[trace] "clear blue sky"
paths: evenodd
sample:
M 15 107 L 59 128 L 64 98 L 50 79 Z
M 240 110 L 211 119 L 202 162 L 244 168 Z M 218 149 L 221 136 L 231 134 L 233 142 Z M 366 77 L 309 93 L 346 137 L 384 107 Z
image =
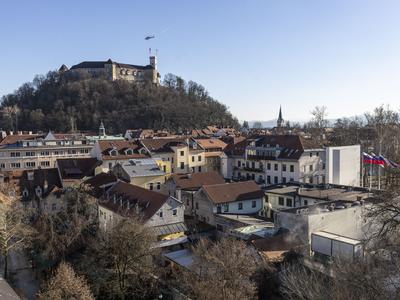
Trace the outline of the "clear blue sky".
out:
M 64 63 L 69 66 L 84 60 L 104 60 L 111 58 L 117 61 L 136 64 L 148 64 L 148 47 L 158 48 L 159 68 L 162 74 L 173 73 L 204 85 L 214 97 L 227 105 L 240 120 L 268 120 L 276 117 L 281 103 L 285 120 L 309 119 L 310 112 L 315 105 L 326 105 L 330 118 L 362 114 L 380 104 L 389 104 L 396 109 L 400 107 L 400 1 L 358 1 L 346 0 L 324 1 L 319 0 L 309 1 L 292 0 L 282 1 L 253 0 L 199 1 L 132 1 L 69 0 L 65 1 L 33 1 L 5 0 L 0 2 L 0 95 L 11 92 L 24 82 L 32 80 L 35 74 L 44 74 L 49 70 L 54 70 Z M 156 39 L 149 42 L 144 41 L 145 35 L 155 33 Z

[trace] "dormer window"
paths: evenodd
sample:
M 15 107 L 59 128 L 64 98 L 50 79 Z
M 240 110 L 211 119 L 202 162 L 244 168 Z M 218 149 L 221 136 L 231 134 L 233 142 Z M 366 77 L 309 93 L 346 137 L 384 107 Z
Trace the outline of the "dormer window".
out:
M 42 190 L 40 186 L 37 186 L 36 189 L 36 195 L 39 197 L 43 196 L 42 195 Z
M 128 155 L 132 155 L 133 154 L 133 150 L 131 149 L 127 149 L 126 151 L 125 149 L 125 154 Z
M 118 155 L 118 151 L 115 149 L 114 149 L 109 152 L 110 154 L 110 156 L 117 156 Z

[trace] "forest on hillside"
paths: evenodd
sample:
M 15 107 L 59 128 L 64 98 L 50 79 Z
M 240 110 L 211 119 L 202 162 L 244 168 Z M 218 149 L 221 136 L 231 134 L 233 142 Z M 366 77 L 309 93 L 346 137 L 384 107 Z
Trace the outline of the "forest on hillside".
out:
M 228 110 L 226 106 L 211 97 L 203 86 L 192 81 L 186 82 L 181 78 L 172 74 L 166 74 L 162 85 L 140 85 L 123 80 L 111 81 L 104 78 L 92 78 L 87 72 L 75 73 L 69 73 L 50 72 L 44 76 L 36 76 L 32 82 L 24 84 L 13 93 L 3 96 L 1 104 L 0 127 L 4 130 L 21 130 L 67 132 L 72 130 L 87 131 L 97 131 L 101 120 L 105 125 L 107 133 L 122 133 L 127 129 L 149 128 L 158 129 L 168 129 L 177 132 L 214 125 L 239 127 L 238 121 Z

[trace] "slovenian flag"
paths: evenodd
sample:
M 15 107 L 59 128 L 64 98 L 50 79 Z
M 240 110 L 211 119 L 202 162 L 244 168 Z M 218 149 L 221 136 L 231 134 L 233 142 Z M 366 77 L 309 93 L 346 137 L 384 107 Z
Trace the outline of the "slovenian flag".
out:
M 385 159 L 383 157 L 374 155 L 366 154 L 368 153 L 363 152 L 363 163 L 366 164 L 373 164 L 383 166 L 385 165 Z
M 384 159 L 385 163 L 389 166 L 393 168 L 400 168 L 400 164 L 397 163 L 388 159 L 381 155 L 380 157 L 383 159 Z

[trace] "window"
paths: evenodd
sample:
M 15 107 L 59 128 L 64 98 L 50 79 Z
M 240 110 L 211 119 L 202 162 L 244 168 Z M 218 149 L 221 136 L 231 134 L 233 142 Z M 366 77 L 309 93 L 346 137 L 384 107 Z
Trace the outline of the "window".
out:
M 41 160 L 40 165 L 44 167 L 49 167 L 50 165 L 50 161 L 42 161 Z
M 284 198 L 283 197 L 279 197 L 278 199 L 278 203 L 280 206 L 284 206 Z
M 113 168 L 112 167 L 112 162 L 109 162 L 109 169 Z
M 177 216 L 177 209 L 173 209 L 173 216 Z
M 278 178 L 276 175 L 274 178 L 274 183 L 277 184 L 278 184 Z
M 201 162 L 201 159 L 202 161 L 200 154 L 198 157 L 198 161 Z
M 243 208 L 243 203 L 239 202 L 241 203 L 238 203 L 238 210 L 242 210 Z
M 316 156 L 319 157 L 319 152 L 316 152 Z
M 20 152 L 11 152 L 10 155 L 12 157 L 20 157 Z
M 255 208 L 256 206 L 256 202 L 254 199 L 252 202 L 252 208 Z
M 26 167 L 35 167 L 36 163 L 34 162 L 26 162 Z
M 292 199 L 290 198 L 286 198 L 286 204 L 288 207 L 292 207 Z
M 240 159 L 237 163 L 238 167 L 241 167 L 241 162 Z
M 277 171 L 278 171 L 278 164 L 274 164 L 274 170 Z
M 0 168 L 5 168 L 5 163 L 0 163 Z
M 286 177 L 282 177 L 282 183 L 286 183 Z
M 191 158 L 193 163 L 195 160 L 195 156 L 192 156 Z
M 282 171 L 285 172 L 286 172 L 286 164 L 282 164 Z
M 252 180 L 255 180 L 255 174 L 254 173 L 252 174 L 251 175 Z
M 313 155 L 311 151 L 309 155 L 310 155 L 311 158 Z
M 271 176 L 268 175 L 267 178 L 267 184 L 271 184 Z
M 150 183 L 149 185 L 149 189 L 152 190 L 153 190 L 153 183 Z
M 322 169 L 325 170 L 326 166 L 326 164 L 324 162 L 322 165 Z
M 166 165 L 164 165 L 163 168 L 163 172 L 167 173 L 166 172 Z
M 10 164 L 11 168 L 20 168 L 20 163 L 12 163 Z
M 290 172 L 294 172 L 294 165 L 290 165 Z
M 229 212 L 229 204 L 224 204 L 223 207 L 224 212 Z
M 269 201 L 269 196 L 267 195 L 265 195 L 265 200 L 267 204 Z
M 180 156 L 184 156 L 184 151 L 180 151 Z
M 160 190 L 161 188 L 161 183 L 159 182 L 157 182 L 157 190 Z
M 181 162 L 180 165 L 180 169 L 184 169 L 184 162 Z
M 310 171 L 313 171 L 313 165 L 310 165 L 309 168 Z
M 202 170 L 201 166 L 198 167 L 198 172 L 201 172 Z
M 26 152 L 26 156 L 35 156 L 35 152 Z
M 271 164 L 269 163 L 267 163 L 267 170 L 271 170 Z
M 159 217 L 162 218 L 163 218 L 163 212 L 161 210 L 159 213 Z
M 40 155 L 43 156 L 49 156 L 50 155 L 49 151 L 41 151 Z
M 303 202 L 305 207 L 306 206 L 308 205 L 308 200 L 304 200 Z
M 195 204 L 195 208 L 198 209 L 199 209 L 199 206 L 197 201 Z
M 312 176 L 310 176 L 309 179 L 309 183 L 311 183 L 312 185 L 313 181 L 314 181 Z
M 117 150 L 111 150 L 110 153 L 111 156 L 117 156 L 118 152 Z M 70 153 L 70 150 L 68 150 L 68 153 Z

